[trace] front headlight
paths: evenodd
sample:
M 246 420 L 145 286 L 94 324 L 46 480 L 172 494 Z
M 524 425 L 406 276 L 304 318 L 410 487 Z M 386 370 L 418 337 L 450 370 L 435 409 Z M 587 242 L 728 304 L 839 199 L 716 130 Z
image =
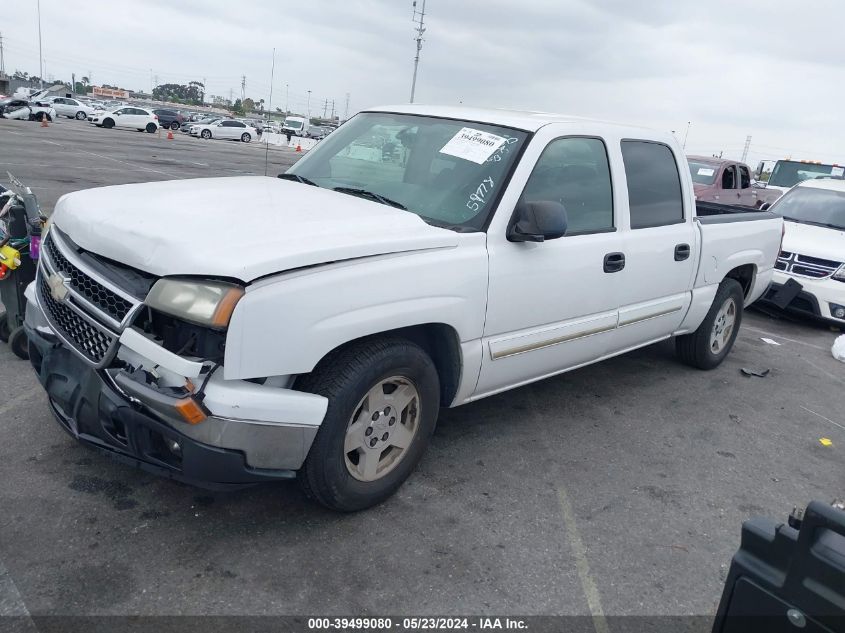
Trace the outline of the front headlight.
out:
M 244 294 L 244 288 L 234 284 L 212 281 L 197 281 L 181 279 L 169 279 L 165 278 L 156 282 L 144 302 L 152 308 L 190 322 L 214 328 L 224 328 L 228 326 L 232 314 L 237 303 Z
M 836 280 L 841 282 L 845 282 L 845 263 L 833 274 L 832 278 Z

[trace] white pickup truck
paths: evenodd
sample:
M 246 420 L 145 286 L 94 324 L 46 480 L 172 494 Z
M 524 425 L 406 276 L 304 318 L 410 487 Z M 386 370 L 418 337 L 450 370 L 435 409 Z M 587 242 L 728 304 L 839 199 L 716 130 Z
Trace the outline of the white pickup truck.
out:
M 762 210 L 696 204 L 685 156 L 672 134 L 556 115 L 442 107 L 399 106 L 363 112 L 350 120 L 279 178 L 253 177 L 188 180 L 106 187 L 68 194 L 58 202 L 42 250 L 38 277 L 28 290 L 26 322 L 31 360 L 59 423 L 79 440 L 146 469 L 205 486 L 228 486 L 296 476 L 307 492 L 331 509 L 356 510 L 378 503 L 397 489 L 418 463 L 434 430 L 439 408 L 457 406 L 674 336 L 681 360 L 703 369 L 715 368 L 731 350 L 746 306 L 768 289 L 782 236 L 782 218 Z

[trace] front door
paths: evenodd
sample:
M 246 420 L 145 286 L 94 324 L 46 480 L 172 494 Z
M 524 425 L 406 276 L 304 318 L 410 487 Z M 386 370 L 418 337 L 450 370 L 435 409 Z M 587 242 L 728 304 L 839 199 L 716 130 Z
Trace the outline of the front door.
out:
M 563 371 L 603 356 L 608 348 L 617 320 L 618 273 L 606 264 L 607 259 L 622 250 L 616 220 L 606 140 L 601 138 L 558 135 L 557 126 L 551 125 L 540 130 L 522 160 L 518 172 L 525 183 L 524 188 L 518 187 L 516 173 L 510 187 L 515 193 L 509 198 L 505 197 L 488 231 L 489 271 L 488 307 L 483 340 L 482 364 L 476 395 L 487 394 Z M 564 237 L 539 243 L 507 241 L 506 229 L 514 204 L 520 201 L 559 201 L 567 210 L 569 227 Z M 571 135 L 572 125 L 565 129 Z

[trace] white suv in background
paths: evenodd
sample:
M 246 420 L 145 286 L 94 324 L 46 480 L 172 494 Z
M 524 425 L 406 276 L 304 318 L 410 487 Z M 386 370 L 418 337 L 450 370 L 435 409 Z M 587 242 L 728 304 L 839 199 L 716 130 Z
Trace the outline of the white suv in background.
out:
M 766 301 L 786 310 L 805 313 L 845 327 L 845 181 L 837 179 L 815 179 L 802 182 L 792 188 L 772 206 L 771 210 L 784 217 L 784 239 L 773 277 L 773 283 L 765 297 Z
M 153 112 L 143 108 L 126 106 L 111 111 L 94 113 L 89 119 L 91 123 L 99 127 L 110 128 L 116 127 L 132 129 L 154 133 L 159 128 L 158 117 Z
M 74 118 L 78 120 L 86 120 L 88 116 L 94 113 L 95 109 L 91 106 L 73 98 L 57 97 L 52 100 L 52 105 L 58 116 L 65 116 L 69 118 Z

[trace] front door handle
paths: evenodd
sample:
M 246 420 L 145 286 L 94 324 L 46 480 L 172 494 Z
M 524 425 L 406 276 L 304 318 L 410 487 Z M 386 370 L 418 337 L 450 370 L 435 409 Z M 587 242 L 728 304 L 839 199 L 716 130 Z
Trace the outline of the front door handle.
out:
M 691 250 L 689 244 L 680 244 L 675 247 L 674 253 L 674 257 L 675 261 L 683 261 L 688 259 L 691 253 Z
M 603 265 L 604 273 L 614 273 L 623 270 L 625 266 L 625 255 L 619 252 L 616 252 L 605 255 Z

